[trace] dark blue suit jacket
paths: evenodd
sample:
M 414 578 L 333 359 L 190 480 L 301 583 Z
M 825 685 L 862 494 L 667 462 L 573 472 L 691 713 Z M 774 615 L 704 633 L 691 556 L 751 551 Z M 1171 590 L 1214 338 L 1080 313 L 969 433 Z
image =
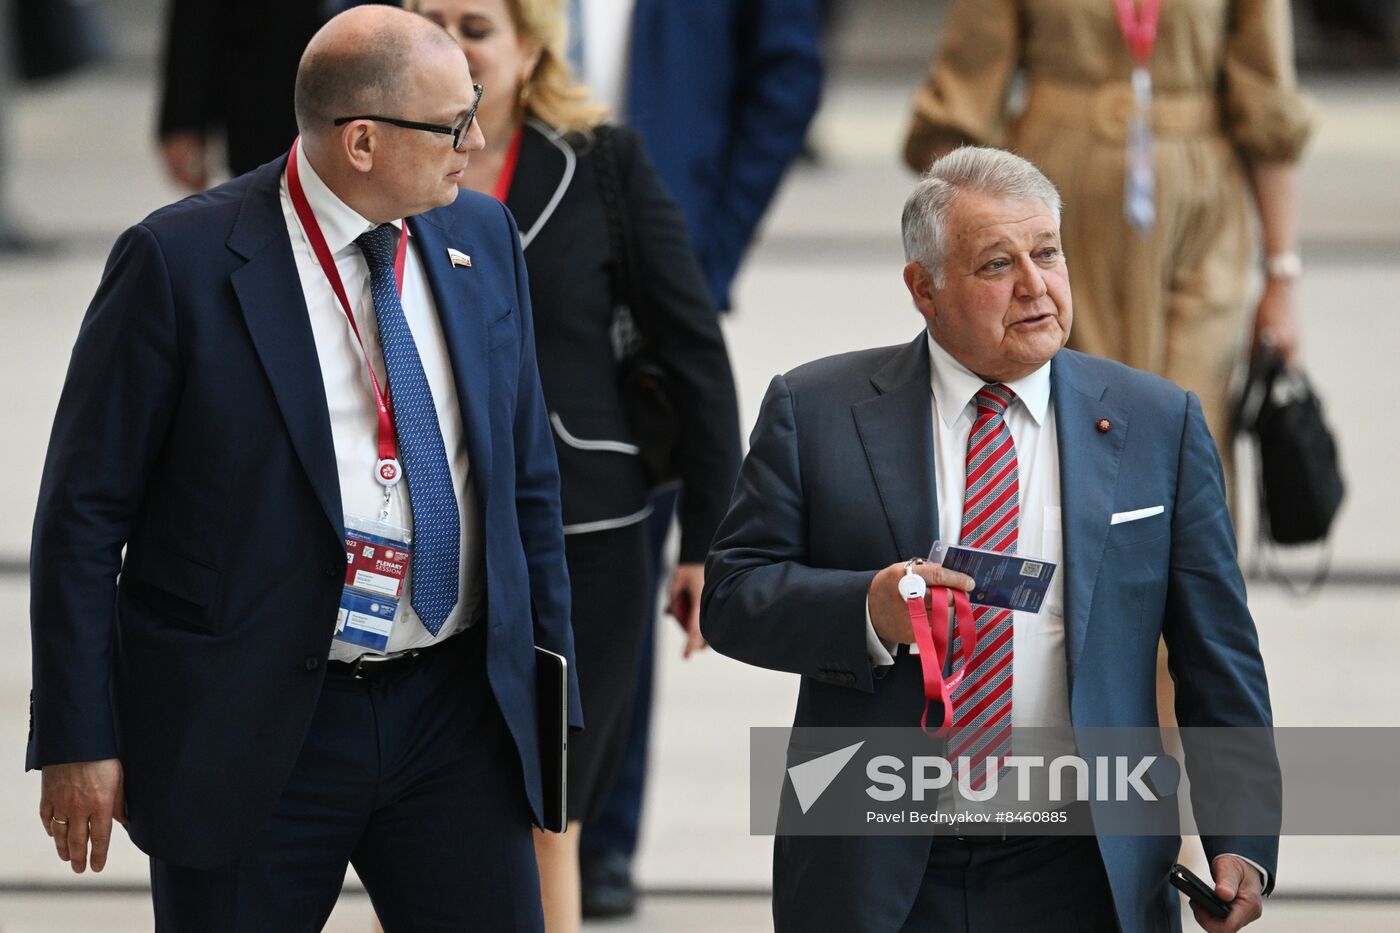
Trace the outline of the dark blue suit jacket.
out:
M 801 149 L 810 120 L 818 107 L 822 75 L 819 0 L 705 0 L 701 2 L 637 0 L 633 20 L 630 73 L 627 88 L 627 123 L 639 133 L 665 185 L 681 207 L 718 307 L 730 307 L 730 286 L 742 258 L 786 168 Z
M 767 393 L 731 507 L 709 557 L 702 608 L 703 633 L 716 650 L 749 663 L 802 675 L 795 727 L 913 726 L 924 705 L 919 659 L 904 655 L 877 677 L 868 660 L 864 619 L 868 588 L 878 569 L 925 552 L 938 533 L 928 348 L 923 332 L 912 343 L 822 359 L 774 379 Z M 1051 382 L 1060 458 L 1066 660 L 1073 727 L 1156 727 L 1156 660 L 1159 635 L 1166 639 L 1181 726 L 1269 726 L 1271 719 L 1266 680 L 1237 558 L 1218 457 L 1196 397 L 1156 376 L 1064 349 L 1052 361 Z M 821 928 L 885 933 L 899 929 L 920 889 L 932 837 L 817 836 L 780 836 L 775 844 L 774 911 L 778 931 Z M 1169 797 L 1166 835 L 1098 837 L 1121 926 L 1127 931 L 1179 929 L 1178 900 L 1166 877 L 1178 850 L 1175 797 Z M 1269 746 L 1265 769 L 1215 773 L 1228 767 L 1193 755 L 1187 745 L 1188 770 L 1245 798 L 1276 792 L 1277 763 Z M 1207 855 L 1234 853 L 1252 859 L 1276 877 L 1277 836 L 1203 836 Z M 1162 514 L 1113 526 L 1112 514 L 1159 506 Z M 1108 433 L 1095 427 L 1102 417 L 1112 422 Z M 1225 813 L 1240 805 L 1214 800 Z M 1159 742 L 1143 753 L 1164 756 Z
M 321 691 L 344 571 L 343 522 L 328 411 L 316 349 L 278 197 L 285 157 L 217 188 L 158 211 L 119 238 L 81 329 L 54 424 L 35 522 L 31 561 L 34 684 L 28 766 L 121 757 L 132 837 L 143 850 L 177 864 L 206 868 L 231 859 L 268 817 L 293 767 Z M 487 665 L 491 687 L 518 749 L 528 797 L 538 819 L 541 795 L 535 700 L 535 643 L 573 658 L 556 461 L 536 366 L 529 294 L 518 234 L 507 210 L 488 197 L 463 192 L 453 205 L 410 219 L 412 234 L 435 298 L 453 367 L 485 541 Z M 471 269 L 454 269 L 448 261 L 449 246 L 474 257 Z M 571 719 L 582 724 L 575 687 Z

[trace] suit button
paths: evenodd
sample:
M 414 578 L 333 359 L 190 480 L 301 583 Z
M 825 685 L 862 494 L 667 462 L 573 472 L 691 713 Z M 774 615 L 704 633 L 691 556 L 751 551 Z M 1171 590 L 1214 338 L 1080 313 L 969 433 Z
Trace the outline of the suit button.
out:
M 307 671 L 314 671 L 318 669 L 321 663 L 321 659 L 316 656 L 310 656 L 305 659 L 304 666 Z
M 327 562 L 324 571 L 325 575 L 329 578 L 333 578 L 343 573 L 343 563 L 337 561 Z

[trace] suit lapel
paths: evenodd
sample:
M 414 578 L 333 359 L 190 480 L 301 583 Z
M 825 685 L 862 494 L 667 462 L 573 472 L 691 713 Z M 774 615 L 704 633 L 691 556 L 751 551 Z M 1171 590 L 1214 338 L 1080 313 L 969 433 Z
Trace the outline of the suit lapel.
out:
M 1107 400 L 1108 383 L 1090 378 L 1074 352 L 1062 351 L 1053 360 L 1051 376 L 1060 463 L 1067 664 L 1071 690 L 1088 631 L 1092 602 L 1112 514 L 1120 461 L 1129 426 L 1127 410 Z M 1112 426 L 1108 432 L 1098 430 L 1098 421 L 1108 417 Z
M 447 211 L 433 211 L 408 220 L 416 245 L 417 255 L 432 291 L 452 367 L 470 462 L 478 466 L 472 470 L 472 484 L 484 514 L 491 473 L 490 402 L 491 387 L 486 308 L 482 293 L 482 271 L 477 267 L 453 266 L 448 257 L 449 248 L 472 256 L 472 244 L 452 223 L 453 215 Z
M 552 218 L 560 202 L 575 176 L 577 160 L 572 149 L 549 128 L 532 120 L 525 123 L 514 180 L 509 190 L 506 203 L 516 220 L 521 232 L 523 247 L 527 248 Z
M 262 167 L 250 186 L 227 245 L 248 261 L 230 276 L 256 351 L 276 398 L 294 448 L 336 537 L 344 530 L 338 478 L 328 407 L 312 330 L 281 207 L 279 185 L 286 158 Z
M 936 503 L 932 427 L 932 406 L 927 338 L 923 332 L 871 378 L 879 395 L 851 406 L 856 425 L 892 535 L 895 552 L 902 558 L 926 555 L 939 528 Z

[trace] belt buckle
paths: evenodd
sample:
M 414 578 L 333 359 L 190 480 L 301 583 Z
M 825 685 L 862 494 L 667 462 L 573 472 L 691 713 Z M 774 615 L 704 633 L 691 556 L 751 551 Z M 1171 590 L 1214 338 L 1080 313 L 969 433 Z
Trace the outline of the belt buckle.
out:
M 361 680 L 368 679 L 368 672 L 365 668 L 371 668 L 407 657 L 412 658 L 418 655 L 420 649 L 409 649 L 385 655 L 375 655 L 368 653 L 363 653 L 353 662 L 351 674 L 352 679 Z

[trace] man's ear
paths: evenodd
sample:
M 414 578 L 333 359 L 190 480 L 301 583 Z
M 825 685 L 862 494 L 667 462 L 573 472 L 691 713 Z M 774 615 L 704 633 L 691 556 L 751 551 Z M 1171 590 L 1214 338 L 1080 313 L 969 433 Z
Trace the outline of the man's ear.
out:
M 932 277 L 928 270 L 922 263 L 911 261 L 904 266 L 903 273 L 904 282 L 916 308 L 931 325 L 936 316 L 935 302 Z
M 372 169 L 377 141 L 377 135 L 368 121 L 355 121 L 343 127 L 339 141 L 348 163 L 356 172 L 367 173 Z

